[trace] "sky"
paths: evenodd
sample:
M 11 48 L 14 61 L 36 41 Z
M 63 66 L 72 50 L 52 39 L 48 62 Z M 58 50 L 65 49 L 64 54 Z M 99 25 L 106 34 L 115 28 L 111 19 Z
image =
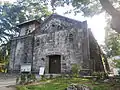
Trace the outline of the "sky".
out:
M 77 14 L 75 17 L 73 13 L 69 14 L 65 14 L 63 13 L 72 7 L 67 6 L 69 7 L 65 6 L 67 7 L 60 7 L 56 8 L 56 12 L 60 15 L 65 16 L 69 18 L 75 19 L 76 20 L 83 21 L 87 20 L 88 26 L 90 29 L 91 27 L 91 30 L 95 38 L 99 44 L 104 44 L 105 32 L 104 27 L 106 26 L 105 17 L 104 13 L 98 14 L 100 15 L 95 15 L 94 17 L 90 18 L 86 18 L 82 16 L 80 15 L 82 14 Z M 1 1 L 6 1 L 13 2 L 16 0 L 0 0 Z

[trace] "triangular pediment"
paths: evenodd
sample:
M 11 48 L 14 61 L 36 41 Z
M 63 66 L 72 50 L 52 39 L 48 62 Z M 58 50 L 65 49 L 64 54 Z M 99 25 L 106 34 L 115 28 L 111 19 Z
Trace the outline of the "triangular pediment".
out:
M 40 29 L 42 33 L 46 33 L 45 32 L 47 33 L 49 30 L 49 32 L 53 32 L 61 30 L 66 29 L 66 30 L 74 27 L 75 28 L 81 28 L 81 26 L 82 22 L 68 18 L 60 15 L 54 14 L 53 14 L 47 18 L 41 25 L 41 28 Z

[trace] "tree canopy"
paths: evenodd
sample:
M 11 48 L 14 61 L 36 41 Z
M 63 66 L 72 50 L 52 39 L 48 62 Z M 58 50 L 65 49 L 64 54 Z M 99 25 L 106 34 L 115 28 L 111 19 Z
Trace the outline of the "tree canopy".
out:
M 16 31 L 15 26 L 17 21 L 17 17 L 18 17 L 21 11 L 22 7 L 16 6 L 18 5 L 14 5 L 7 3 L 3 3 L 5 4 L 0 3 L 0 42 L 2 43 L 7 40 L 13 35 L 14 31 L 15 29 Z
M 17 24 L 23 22 L 27 20 L 34 19 L 39 19 L 41 17 L 45 17 L 49 15 L 51 13 L 48 10 L 47 6 L 42 3 L 41 4 L 39 0 L 30 1 L 32 0 L 18 0 L 17 2 L 12 4 L 7 2 L 4 3 L 0 2 L 0 43 L 3 43 L 9 40 L 13 35 L 17 35 L 17 33 L 19 30 L 20 29 L 16 27 Z
M 116 56 L 120 55 L 120 35 L 114 31 L 108 26 L 110 25 L 106 26 L 105 30 L 106 30 L 105 44 L 107 54 L 109 57 L 112 56 Z

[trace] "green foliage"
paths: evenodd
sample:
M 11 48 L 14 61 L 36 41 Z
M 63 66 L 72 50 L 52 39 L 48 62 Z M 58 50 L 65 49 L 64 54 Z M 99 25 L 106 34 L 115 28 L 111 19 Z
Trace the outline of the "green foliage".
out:
M 79 76 L 80 66 L 76 64 L 73 64 L 71 70 L 72 70 L 72 74 L 74 77 L 78 77 Z
M 85 16 L 95 16 L 93 15 L 98 14 L 102 12 L 103 10 L 98 0 L 51 0 L 51 4 L 53 7 L 54 8 L 57 6 L 63 6 L 67 4 L 68 5 L 70 5 L 74 7 L 68 11 L 65 12 L 68 13 L 74 12 L 76 16 L 77 13 L 81 13 Z
M 35 74 L 28 74 L 27 77 L 27 82 L 35 82 L 37 80 L 35 76 Z
M 107 26 L 105 28 L 105 44 L 103 49 L 104 49 L 108 57 L 112 57 L 115 56 L 120 55 L 120 35 L 113 30 L 112 30 L 110 25 L 111 23 L 110 24 L 111 21 L 109 16 L 107 14 L 107 19 L 106 17 L 107 21 Z
M 16 83 L 19 84 L 23 85 L 26 84 L 34 82 L 37 80 L 34 74 L 29 74 L 31 73 L 27 74 L 22 74 L 18 77 L 16 79 Z
M 3 63 L 8 64 L 10 52 L 10 43 L 9 42 L 6 44 L 2 44 L 0 47 L 0 63 Z
M 9 40 L 11 38 L 9 37 L 13 37 L 11 36 L 16 33 L 14 31 L 18 28 L 15 28 L 16 23 L 18 16 L 20 13 L 22 8 L 19 6 L 8 3 L 3 3 L 5 4 L 0 3 L 0 43 L 4 43 L 4 42 Z
M 110 17 L 108 17 L 107 19 L 107 23 L 108 22 L 106 27 L 105 28 L 106 33 L 105 36 L 106 34 L 105 38 L 105 42 L 104 49 L 106 53 L 107 57 L 111 57 L 118 56 L 120 55 L 120 35 L 113 30 L 111 29 L 110 24 Z M 118 60 L 113 60 L 114 63 L 113 64 L 114 66 L 120 68 L 120 61 Z
M 0 68 L 0 72 L 2 72 L 7 73 L 9 61 L 10 51 L 10 43 L 9 42 L 6 44 L 2 44 L 0 47 L 0 64 L 4 64 L 2 66 L 2 68 Z
M 106 85 L 107 86 L 102 85 L 100 86 L 96 86 L 91 90 L 115 90 L 113 88 Z
M 16 89 L 19 90 L 30 90 L 25 87 L 22 87 L 16 86 Z
M 44 0 L 18 0 L 17 3 L 17 5 L 21 5 L 19 6 L 23 7 L 22 13 L 20 14 L 24 13 L 23 14 L 25 18 L 25 19 L 29 20 L 34 19 L 40 19 L 41 17 L 45 17 L 51 14 L 51 12 L 49 12 L 47 7 L 44 3 Z
M 69 87 L 67 86 L 73 83 L 84 83 L 89 82 L 91 81 L 87 79 L 75 78 L 67 79 L 69 78 L 56 78 L 52 79 L 51 81 L 51 79 L 41 83 L 40 81 L 41 85 L 32 85 L 28 86 L 30 85 L 27 86 L 23 86 L 21 87 L 25 87 L 30 90 L 63 90 L 67 87 Z M 47 82 L 48 82 L 48 83 L 47 84 Z
M 52 73 L 51 75 L 50 73 L 50 79 L 54 78 L 53 77 Z
M 120 70 L 118 70 L 118 73 L 120 77 Z
M 114 64 L 115 62 L 115 67 L 120 68 L 120 60 L 113 60 Z
M 110 81 L 110 85 L 109 83 L 100 83 L 93 81 L 89 79 L 77 78 L 70 78 L 72 79 L 66 78 L 59 78 L 55 79 L 52 79 L 51 81 L 51 79 L 41 83 L 40 81 L 40 85 L 32 85 L 20 86 L 19 85 L 19 89 L 18 89 L 16 90 L 20 90 L 21 87 L 22 89 L 24 86 L 25 90 L 65 90 L 65 88 L 72 84 L 79 85 L 79 84 L 82 85 L 87 86 L 93 89 L 90 90 L 119 90 L 120 86 L 119 84 L 117 87 L 119 89 L 116 89 L 116 86 L 112 86 Z
M 20 76 L 21 82 L 20 80 L 20 84 L 22 84 L 26 83 L 26 76 L 27 75 L 23 74 Z
M 73 8 L 66 12 L 67 13 L 69 13 L 74 12 L 75 14 L 80 13 L 81 13 L 85 16 L 93 16 L 100 13 L 104 11 L 100 3 L 100 0 L 51 0 L 51 4 L 54 10 L 56 6 L 62 6 L 69 5 L 73 7 Z M 119 8 L 120 5 L 119 0 L 108 0 L 112 3 L 110 4 L 114 4 L 115 7 Z M 106 0 L 105 2 L 107 2 Z
M 108 79 L 108 74 L 104 72 L 94 72 L 93 71 L 92 76 L 97 76 L 97 79 Z
M 45 76 L 43 75 L 41 75 L 41 79 L 44 80 L 45 78 Z

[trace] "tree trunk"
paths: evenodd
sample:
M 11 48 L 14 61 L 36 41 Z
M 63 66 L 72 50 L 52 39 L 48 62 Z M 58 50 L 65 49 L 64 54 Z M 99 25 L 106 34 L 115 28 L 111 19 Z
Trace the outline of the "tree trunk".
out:
M 109 0 L 99 0 L 102 6 L 112 17 L 111 24 L 111 28 L 115 30 L 116 32 L 120 33 L 120 11 L 119 11 L 113 7 L 113 6 L 110 2 Z
M 109 0 L 99 0 L 103 8 L 112 16 L 120 15 L 120 12 L 118 10 L 114 8 L 112 4 L 111 4 Z

